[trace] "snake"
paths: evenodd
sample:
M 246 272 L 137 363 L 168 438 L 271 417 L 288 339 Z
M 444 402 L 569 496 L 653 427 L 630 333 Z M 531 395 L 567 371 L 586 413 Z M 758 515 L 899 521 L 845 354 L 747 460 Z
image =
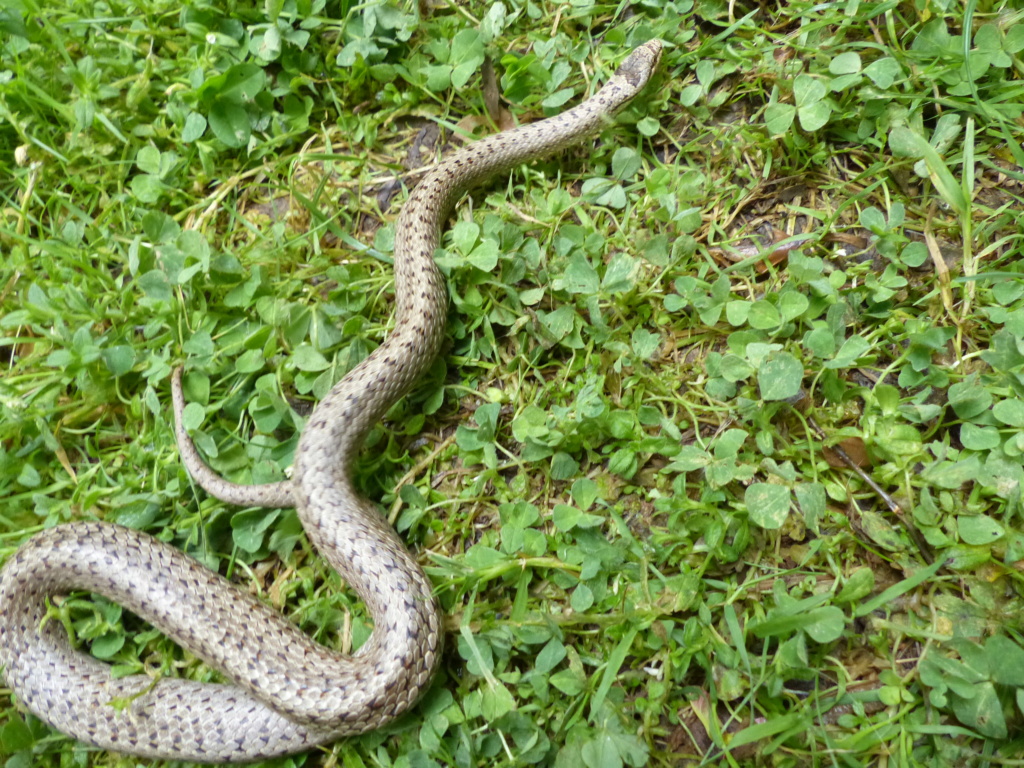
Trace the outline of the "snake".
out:
M 128 755 L 206 763 L 248 762 L 301 751 L 383 726 L 413 706 L 429 684 L 442 656 L 443 622 L 431 582 L 379 510 L 354 487 L 351 467 L 366 435 L 433 362 L 443 342 L 448 299 L 444 280 L 433 259 L 445 223 L 462 193 L 522 163 L 545 157 L 594 134 L 645 87 L 660 59 L 663 44 L 654 39 L 635 48 L 598 92 L 568 111 L 469 143 L 432 168 L 412 190 L 397 219 L 393 254 L 395 302 L 394 326 L 382 344 L 335 385 L 310 413 L 296 447 L 291 478 L 275 484 L 243 485 L 226 481 L 204 463 L 183 424 L 184 397 L 180 367 L 171 374 L 175 434 L 183 464 L 200 487 L 220 500 L 244 506 L 295 507 L 311 544 L 363 602 L 374 626 L 370 637 L 351 655 L 319 644 L 269 606 L 173 546 L 143 532 L 100 520 L 61 523 L 30 537 L 0 568 L 0 660 L 4 679 L 22 706 L 52 727 L 86 744 Z M 149 674 L 113 675 L 110 665 L 73 646 L 61 621 L 50 615 L 48 603 L 79 590 L 104 596 L 142 618 L 214 670 L 212 682 Z

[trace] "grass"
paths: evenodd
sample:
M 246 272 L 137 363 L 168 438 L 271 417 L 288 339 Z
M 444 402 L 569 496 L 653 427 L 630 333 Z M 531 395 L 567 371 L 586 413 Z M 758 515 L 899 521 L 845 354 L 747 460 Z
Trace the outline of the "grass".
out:
M 359 606 L 309 549 L 291 510 L 234 510 L 195 489 L 178 461 L 169 424 L 169 370 L 183 362 L 194 437 L 215 469 L 243 483 L 281 479 L 313 402 L 386 336 L 393 300 L 390 263 L 395 215 L 417 170 L 450 150 L 452 128 L 478 129 L 555 114 L 603 81 L 631 46 L 655 36 L 668 45 L 658 80 L 596 142 L 499 179 L 461 204 L 439 257 L 452 297 L 447 348 L 430 373 L 371 436 L 358 468 L 358 484 L 384 507 L 429 572 L 445 609 L 449 642 L 442 671 L 417 711 L 383 730 L 271 766 L 1017 766 L 1024 760 L 1024 643 L 1022 631 L 1024 392 L 1024 26 L 1020 4 L 896 2 L 764 5 L 707 2 L 390 4 L 317 1 L 231 4 L 24 2 L 0 10 L 0 361 L 0 558 L 42 527 L 77 518 L 119 521 L 173 542 L 272 602 L 325 644 L 357 647 L 370 631 Z M 114 605 L 78 597 L 52 612 L 119 670 L 209 676 L 191 657 Z M 88 750 L 24 715 L 0 689 L 2 766 L 135 766 L 138 761 Z

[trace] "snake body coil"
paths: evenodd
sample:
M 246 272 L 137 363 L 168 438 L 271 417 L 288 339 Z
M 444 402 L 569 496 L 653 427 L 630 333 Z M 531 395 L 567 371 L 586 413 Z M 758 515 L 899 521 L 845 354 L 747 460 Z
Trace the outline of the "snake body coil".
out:
M 353 656 L 340 655 L 317 644 L 271 609 L 178 550 L 145 534 L 109 523 L 82 522 L 63 524 L 34 536 L 11 557 L 0 572 L 0 660 L 6 681 L 25 707 L 52 726 L 82 741 L 110 750 L 149 757 L 208 762 L 241 762 L 301 751 L 318 744 L 378 727 L 409 708 L 427 685 L 437 665 L 441 639 L 440 615 L 427 578 L 380 513 L 350 483 L 350 466 L 367 432 L 429 366 L 441 347 L 448 297 L 433 259 L 441 227 L 460 193 L 498 173 L 561 149 L 593 133 L 644 86 L 660 58 L 661 44 L 654 40 L 634 50 L 606 85 L 580 106 L 555 117 L 480 140 L 459 151 L 433 169 L 414 190 L 398 218 L 394 256 L 397 308 L 394 329 L 385 342 L 338 384 L 314 410 L 298 444 L 292 480 L 271 485 L 241 486 L 223 480 L 203 464 L 181 424 L 182 399 L 180 370 L 172 377 L 177 436 L 185 465 L 207 492 L 235 504 L 296 507 L 310 540 L 365 603 L 375 625 L 371 637 Z M 114 679 L 109 666 L 71 647 L 61 623 L 46 619 L 46 599 L 77 590 L 99 593 L 144 618 L 232 681 L 228 685 L 135 675 Z

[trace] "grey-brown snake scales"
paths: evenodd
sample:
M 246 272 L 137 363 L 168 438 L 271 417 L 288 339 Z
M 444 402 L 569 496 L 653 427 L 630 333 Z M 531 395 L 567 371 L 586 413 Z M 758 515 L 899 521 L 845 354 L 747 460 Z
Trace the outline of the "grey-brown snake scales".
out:
M 412 706 L 429 682 L 438 662 L 442 636 L 440 614 L 428 579 L 379 511 L 357 493 L 350 480 L 350 466 L 367 432 L 430 365 L 439 351 L 446 321 L 447 293 L 433 258 L 442 227 L 461 193 L 498 173 L 568 146 L 595 132 L 644 87 L 660 58 L 661 44 L 654 40 L 635 49 L 598 93 L 568 112 L 471 143 L 434 168 L 415 188 L 401 212 L 395 230 L 394 268 L 397 309 L 393 330 L 382 345 L 338 383 L 313 411 L 297 446 L 292 479 L 272 485 L 242 486 L 223 480 L 202 462 L 180 422 L 183 402 L 180 369 L 172 379 L 178 444 L 189 472 L 206 491 L 223 500 L 246 506 L 295 506 L 311 542 L 363 601 L 374 624 L 372 636 L 354 655 L 341 655 L 316 643 L 270 608 L 176 549 L 148 535 L 109 523 L 72 521 L 32 536 L 0 570 L 0 661 L 6 681 L 24 707 L 58 730 L 103 749 L 142 756 L 203 762 L 243 762 L 306 750 L 314 745 L 379 727 Z M 48 599 L 80 590 L 98 593 L 136 613 L 233 682 L 223 685 L 144 675 L 114 678 L 108 665 L 72 647 L 60 621 L 46 618 Z

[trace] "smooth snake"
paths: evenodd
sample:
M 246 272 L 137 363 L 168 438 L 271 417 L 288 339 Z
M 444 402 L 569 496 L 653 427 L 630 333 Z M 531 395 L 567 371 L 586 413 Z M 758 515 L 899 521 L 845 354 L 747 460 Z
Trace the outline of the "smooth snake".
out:
M 596 95 L 562 114 L 473 142 L 433 168 L 415 188 L 399 215 L 395 230 L 394 274 L 397 309 L 388 339 L 339 382 L 311 413 L 298 444 L 290 481 L 245 487 L 223 480 L 203 463 L 180 421 L 184 406 L 180 368 L 172 376 L 176 434 L 184 463 L 201 487 L 220 499 L 244 506 L 295 507 L 311 542 L 364 602 L 375 626 L 371 636 L 353 655 L 342 655 L 316 643 L 272 609 L 175 548 L 141 532 L 105 522 L 70 522 L 35 534 L 9 559 L 0 572 L 0 661 L 6 681 L 24 707 L 58 730 L 97 747 L 140 756 L 203 762 L 243 762 L 290 753 L 381 726 L 413 705 L 429 682 L 438 663 L 442 638 L 440 614 L 429 581 L 386 520 L 352 485 L 349 468 L 366 434 L 434 361 L 442 342 L 448 302 L 444 281 L 433 260 L 442 227 L 461 193 L 516 165 L 554 153 L 593 134 L 644 87 L 660 59 L 661 43 L 655 40 L 637 47 Z M 110 666 L 71 646 L 61 623 L 47 616 L 47 600 L 77 590 L 100 594 L 142 617 L 233 682 L 224 684 L 142 675 L 113 678 Z

